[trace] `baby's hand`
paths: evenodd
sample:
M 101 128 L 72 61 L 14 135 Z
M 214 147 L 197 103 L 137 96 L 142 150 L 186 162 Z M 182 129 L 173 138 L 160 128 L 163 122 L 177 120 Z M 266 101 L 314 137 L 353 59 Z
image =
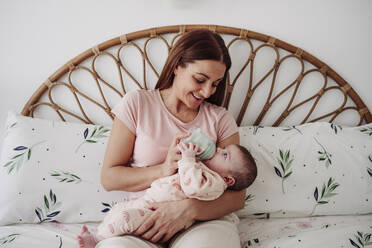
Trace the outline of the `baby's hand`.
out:
M 198 145 L 195 145 L 191 143 L 186 144 L 182 142 L 181 141 L 178 145 L 178 147 L 181 152 L 183 158 L 189 157 L 194 158 L 195 158 L 196 154 L 200 151 L 200 149 Z

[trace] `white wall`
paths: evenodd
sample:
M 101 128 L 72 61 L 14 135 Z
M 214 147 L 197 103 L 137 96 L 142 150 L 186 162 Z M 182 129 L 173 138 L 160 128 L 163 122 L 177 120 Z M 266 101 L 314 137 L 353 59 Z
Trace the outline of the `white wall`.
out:
M 367 0 L 219 0 L 64 0 L 0 0 L 0 126 L 4 125 L 7 111 L 11 109 L 20 112 L 27 100 L 45 79 L 63 64 L 83 51 L 97 44 L 125 33 L 153 27 L 180 24 L 215 24 L 243 28 L 267 34 L 288 42 L 309 52 L 329 65 L 345 78 L 360 95 L 368 107 L 372 111 L 372 85 L 370 77 L 372 52 L 372 1 Z M 1 128 L 0 137 L 4 133 Z

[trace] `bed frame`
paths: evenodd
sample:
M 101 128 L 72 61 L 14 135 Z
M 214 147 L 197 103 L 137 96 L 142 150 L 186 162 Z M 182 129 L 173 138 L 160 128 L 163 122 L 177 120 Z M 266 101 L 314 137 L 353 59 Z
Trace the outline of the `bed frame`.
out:
M 232 67 L 235 75 L 230 71 L 227 80 L 228 85 L 224 105 L 234 113 L 238 125 L 248 124 L 253 125 L 288 125 L 287 119 L 298 114 L 298 109 L 305 109 L 293 123 L 300 124 L 308 122 L 323 121 L 333 122 L 346 112 L 351 112 L 356 125 L 372 122 L 372 117 L 371 113 L 354 89 L 337 73 L 329 66 L 306 51 L 276 38 L 248 30 L 230 27 L 213 25 L 179 25 L 153 28 L 126 34 L 104 42 L 85 51 L 68 62 L 51 75 L 35 92 L 24 107 L 21 114 L 33 117 L 40 107 L 49 108 L 58 115 L 61 120 L 66 121 L 67 117 L 87 123 L 98 124 L 91 116 L 92 114 L 84 108 L 85 102 L 91 102 L 112 119 L 111 110 L 113 106 L 105 92 L 110 91 L 121 98 L 128 90 L 128 81 L 137 88 L 146 89 L 152 88 L 148 75 L 152 74 L 155 82 L 164 61 L 160 62 L 160 66 L 156 66 L 149 54 L 150 44 L 155 40 L 169 51 L 178 37 L 184 33 L 194 29 L 205 28 L 221 34 L 225 40 L 230 51 L 236 48 L 248 50 L 244 52 L 238 52 L 239 64 L 232 55 Z M 117 70 L 112 72 L 118 75 L 119 81 L 116 85 L 103 77 L 97 68 L 97 60 L 104 56 L 113 61 Z M 142 79 L 130 72 L 123 57 L 124 50 L 129 47 L 139 52 L 141 64 L 137 67 L 142 69 Z M 78 83 L 71 78 L 77 70 L 89 74 L 96 86 L 93 85 L 98 94 L 94 96 L 78 87 Z M 58 102 L 54 96 L 55 88 L 63 87 L 72 93 L 75 107 L 67 107 L 62 102 Z M 311 95 L 297 101 L 301 86 L 305 84 L 313 84 L 314 79 L 309 76 L 314 74 L 318 75 L 312 77 L 320 79 L 319 88 Z M 265 71 L 259 78 L 255 73 L 259 68 L 257 57 L 261 56 L 262 52 L 274 54 L 269 65 L 266 63 Z M 292 73 L 292 77 L 281 90 L 274 90 L 278 84 L 278 74 L 282 72 L 285 67 L 288 74 Z M 292 70 L 284 66 L 288 61 L 299 65 L 299 71 L 293 74 Z M 332 106 L 332 109 L 322 113 L 315 114 L 320 109 L 319 104 L 320 100 L 326 106 Z M 341 96 L 341 102 L 335 106 L 333 95 L 327 93 L 335 91 Z M 249 105 L 253 105 L 259 100 L 263 102 L 258 106 L 254 106 L 255 115 L 248 114 Z M 269 111 L 274 112 L 275 118 L 265 119 Z M 245 120 L 246 116 L 250 116 L 250 120 Z

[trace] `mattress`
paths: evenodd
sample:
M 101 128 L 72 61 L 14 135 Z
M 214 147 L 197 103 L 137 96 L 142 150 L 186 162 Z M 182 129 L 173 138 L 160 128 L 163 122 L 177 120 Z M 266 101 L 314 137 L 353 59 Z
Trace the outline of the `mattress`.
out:
M 245 218 L 240 221 L 239 229 L 242 247 L 271 247 L 269 248 L 290 247 L 302 248 L 309 247 L 363 247 L 363 245 L 367 245 L 372 232 L 372 215 L 364 215 L 360 216 L 331 216 L 304 218 L 259 219 Z M 41 248 L 45 247 L 72 248 L 77 248 L 76 237 L 80 231 L 82 224 L 64 224 L 56 222 L 50 222 L 39 224 L 21 224 L 5 226 L 0 226 L 0 247 L 7 247 L 19 248 L 28 247 L 36 247 Z M 88 228 L 95 228 L 98 223 L 87 223 Z

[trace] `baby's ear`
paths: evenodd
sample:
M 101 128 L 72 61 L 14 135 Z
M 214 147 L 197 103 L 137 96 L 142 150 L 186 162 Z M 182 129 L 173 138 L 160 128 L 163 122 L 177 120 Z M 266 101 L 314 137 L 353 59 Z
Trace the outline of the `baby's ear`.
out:
M 235 183 L 235 179 L 231 176 L 226 176 L 225 175 L 224 180 L 228 186 L 229 187 L 233 186 Z

